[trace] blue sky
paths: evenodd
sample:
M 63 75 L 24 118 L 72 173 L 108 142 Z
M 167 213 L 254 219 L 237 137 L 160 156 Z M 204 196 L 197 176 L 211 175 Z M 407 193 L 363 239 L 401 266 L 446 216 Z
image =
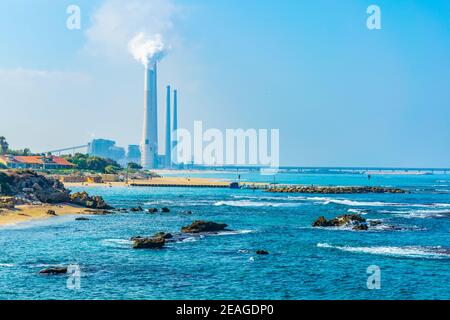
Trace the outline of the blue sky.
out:
M 14 148 L 30 147 L 38 151 L 83 144 L 94 137 L 115 139 L 120 145 L 139 144 L 143 101 L 143 69 L 127 51 L 127 42 L 132 34 L 141 30 L 162 33 L 172 49 L 159 67 L 160 135 L 163 139 L 164 87 L 170 83 L 179 90 L 180 125 L 191 130 L 194 120 L 203 120 L 205 127 L 224 128 L 280 128 L 280 162 L 284 165 L 329 166 L 450 166 L 450 6 L 447 0 L 350 1 L 194 0 L 165 1 L 161 0 L 71 0 L 2 0 L 0 6 L 0 133 L 8 138 Z M 82 29 L 70 31 L 66 27 L 66 9 L 71 3 L 81 7 Z M 381 7 L 382 30 L 366 29 L 366 9 L 371 3 Z M 131 2 L 142 10 L 129 8 Z M 161 152 L 165 143 L 160 139 Z

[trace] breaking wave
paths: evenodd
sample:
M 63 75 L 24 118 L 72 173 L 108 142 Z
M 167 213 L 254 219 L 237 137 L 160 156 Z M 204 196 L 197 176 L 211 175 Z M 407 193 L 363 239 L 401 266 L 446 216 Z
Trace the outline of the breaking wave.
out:
M 260 202 L 256 201 L 244 200 L 233 200 L 229 201 L 219 201 L 213 204 L 216 206 L 223 206 L 244 207 L 295 207 L 303 204 L 299 203 L 288 203 L 284 202 L 282 203 L 262 201 Z
M 422 219 L 429 218 L 446 218 L 446 217 L 450 218 L 450 210 L 446 209 L 442 209 L 444 210 L 407 210 L 391 211 L 387 210 L 379 211 L 381 213 L 394 214 L 400 216 L 398 217 L 407 218 L 424 218 Z
M 0 263 L 0 267 L 14 267 L 15 265 L 16 264 L 8 263 Z
M 385 246 L 363 247 L 338 246 L 334 246 L 327 243 L 318 243 L 316 247 L 322 248 L 326 248 L 335 249 L 348 252 L 361 253 L 371 254 L 414 258 L 442 259 L 450 259 L 450 249 L 446 249 L 439 246 L 435 247 L 408 246 L 402 247 Z
M 223 231 L 219 231 L 221 232 L 210 234 L 214 236 L 232 235 L 246 234 L 254 232 L 254 230 L 249 230 L 243 229 L 245 230 L 237 230 Z
M 264 196 L 260 197 L 254 196 L 235 196 L 235 198 L 245 199 L 247 200 L 223 201 L 216 202 L 215 205 L 244 206 L 296 206 L 301 205 L 302 202 L 314 202 L 317 204 L 321 204 L 326 205 L 330 203 L 355 207 L 409 207 L 432 208 L 450 208 L 450 203 L 432 203 L 428 204 L 406 203 L 396 203 L 377 201 L 359 201 L 346 199 L 342 198 L 322 197 L 317 196 L 313 197 L 299 196 L 286 196 L 282 197 L 270 196 Z M 271 200 L 284 201 L 289 201 L 287 202 L 271 202 Z M 252 199 L 261 200 L 266 200 L 264 201 L 251 201 Z
M 123 239 L 106 239 L 101 241 L 101 244 L 104 246 L 116 248 L 128 248 L 133 242 L 129 240 Z

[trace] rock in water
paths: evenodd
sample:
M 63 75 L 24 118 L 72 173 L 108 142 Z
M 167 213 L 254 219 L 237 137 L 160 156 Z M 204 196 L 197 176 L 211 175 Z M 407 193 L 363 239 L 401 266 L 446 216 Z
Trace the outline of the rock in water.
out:
M 192 233 L 209 232 L 223 231 L 228 225 L 223 223 L 218 223 L 206 221 L 198 220 L 194 221 L 191 225 L 187 226 L 181 228 L 181 232 L 186 233 Z
M 320 216 L 317 220 L 313 222 L 313 227 L 325 227 L 332 226 L 331 222 L 328 221 L 324 216 Z
M 269 252 L 265 250 L 256 250 L 256 254 L 261 255 L 265 255 L 269 254 Z
M 165 239 L 162 237 L 149 237 L 145 238 L 134 238 L 134 242 L 133 247 L 135 249 L 158 249 L 163 247 L 165 243 Z
M 78 217 L 74 219 L 77 221 L 86 221 L 91 220 L 89 218 L 85 217 Z
M 143 208 L 139 206 L 138 207 L 134 207 L 129 210 L 132 212 L 142 212 L 143 210 Z
M 149 208 L 148 211 L 150 213 L 154 213 L 158 212 L 158 209 L 156 208 Z
M 359 224 L 355 225 L 352 229 L 358 231 L 364 231 L 368 230 L 368 228 L 367 224 Z
M 334 227 L 349 226 L 353 226 L 352 230 L 368 230 L 368 225 L 367 227 L 366 219 L 362 217 L 358 214 L 346 214 L 335 217 L 337 218 L 329 220 L 322 216 L 317 219 L 317 220 L 312 223 L 313 227 Z
M 371 220 L 370 222 L 369 220 L 369 225 L 372 226 L 377 226 L 382 224 L 382 221 L 376 220 Z
M 169 239 L 173 238 L 173 235 L 170 233 L 163 232 L 159 232 L 153 235 L 155 236 L 152 236 L 156 238 L 160 237 L 165 239 Z
M 166 213 L 170 212 L 169 208 L 165 207 L 163 207 L 162 209 L 161 207 L 161 212 Z
M 92 197 L 87 194 L 88 193 L 84 191 L 82 192 L 78 192 L 71 195 L 70 196 L 70 202 L 74 204 L 93 209 L 112 209 L 112 207 L 107 204 L 102 197 L 98 196 L 92 196 Z
M 46 274 L 50 275 L 63 274 L 67 273 L 67 267 L 52 267 L 44 269 L 39 272 L 41 274 Z
M 354 223 L 358 224 L 359 223 L 365 223 L 366 221 L 367 220 L 360 215 L 358 214 L 343 214 L 345 215 L 338 216 L 334 219 L 331 220 L 332 224 L 337 226 L 341 226 L 350 224 Z

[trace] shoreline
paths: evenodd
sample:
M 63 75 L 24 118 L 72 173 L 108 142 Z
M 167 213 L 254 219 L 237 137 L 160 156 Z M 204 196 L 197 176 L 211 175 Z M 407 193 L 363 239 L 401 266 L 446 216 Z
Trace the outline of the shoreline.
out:
M 38 220 L 43 220 L 59 216 L 76 215 L 90 215 L 94 214 L 95 209 L 86 208 L 66 203 L 62 203 L 60 204 L 51 204 L 29 205 L 18 205 L 13 209 L 0 209 L 0 227 L 8 226 Z M 47 213 L 49 210 L 53 210 L 56 214 L 55 216 Z
M 151 187 L 164 186 L 171 187 L 169 186 L 188 187 L 199 186 L 199 185 L 207 187 L 229 187 L 231 182 L 221 179 L 182 177 L 156 177 L 151 179 L 145 180 L 135 180 L 131 179 L 127 182 L 107 182 L 99 183 L 77 182 L 63 182 L 64 186 L 68 188 L 73 187 L 132 187 L 147 186 Z

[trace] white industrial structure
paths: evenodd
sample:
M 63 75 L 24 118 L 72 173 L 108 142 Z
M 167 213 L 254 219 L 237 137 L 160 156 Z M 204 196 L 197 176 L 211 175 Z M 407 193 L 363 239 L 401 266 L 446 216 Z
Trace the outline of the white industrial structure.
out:
M 152 66 L 145 66 L 144 105 L 144 117 L 143 132 L 141 146 L 141 164 L 144 169 L 155 169 L 159 167 L 171 168 L 174 162 L 172 158 L 171 151 L 176 145 L 176 136 L 172 133 L 178 128 L 177 117 L 177 92 L 175 89 L 173 101 L 174 105 L 173 116 L 173 127 L 171 130 L 171 87 L 167 85 L 166 116 L 165 140 L 166 156 L 158 156 L 158 133 L 157 90 L 157 64 L 155 61 Z
M 157 113 L 157 62 L 150 66 L 146 65 L 145 68 L 144 101 L 144 116 L 143 133 L 141 145 L 141 164 L 144 169 L 152 169 L 157 168 L 158 154 Z

